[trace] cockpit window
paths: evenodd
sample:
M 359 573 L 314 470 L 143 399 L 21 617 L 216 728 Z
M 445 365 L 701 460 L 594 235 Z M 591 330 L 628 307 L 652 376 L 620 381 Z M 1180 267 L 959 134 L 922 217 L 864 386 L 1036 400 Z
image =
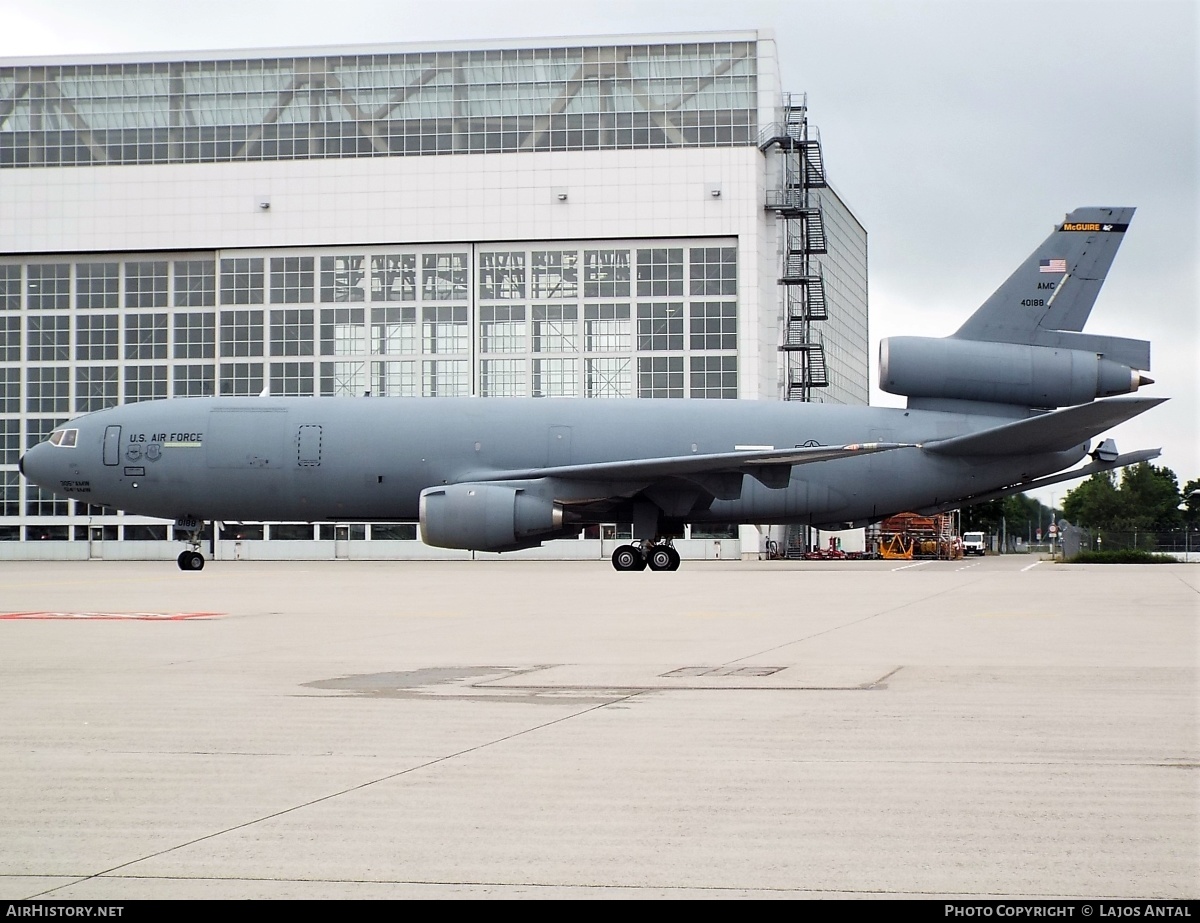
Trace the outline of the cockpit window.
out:
M 76 446 L 78 431 L 77 429 L 65 429 L 53 431 L 48 440 L 53 446 L 74 448 Z

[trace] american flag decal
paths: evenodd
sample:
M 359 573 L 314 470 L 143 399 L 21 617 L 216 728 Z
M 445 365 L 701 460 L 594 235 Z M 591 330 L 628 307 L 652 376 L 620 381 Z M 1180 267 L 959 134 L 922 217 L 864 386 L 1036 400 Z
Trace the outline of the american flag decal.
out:
M 1061 258 L 1043 259 L 1039 261 L 1039 273 L 1066 273 L 1067 269 L 1066 260 Z

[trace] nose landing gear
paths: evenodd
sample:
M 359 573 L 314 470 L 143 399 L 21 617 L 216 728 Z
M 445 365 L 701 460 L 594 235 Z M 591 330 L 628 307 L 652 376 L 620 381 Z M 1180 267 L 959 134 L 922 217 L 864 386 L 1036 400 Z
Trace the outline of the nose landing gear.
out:
M 200 550 L 204 523 L 193 519 L 182 519 L 176 521 L 176 533 L 182 530 L 187 532 L 186 542 L 189 546 L 188 550 L 181 552 L 177 558 L 178 567 L 184 571 L 199 571 L 203 569 L 205 564 L 205 559 Z

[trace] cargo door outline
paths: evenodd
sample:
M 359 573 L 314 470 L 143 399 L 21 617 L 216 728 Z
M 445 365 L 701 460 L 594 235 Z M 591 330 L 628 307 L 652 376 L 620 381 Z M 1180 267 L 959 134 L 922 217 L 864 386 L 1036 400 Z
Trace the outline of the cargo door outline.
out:
M 297 434 L 297 466 L 302 467 L 319 467 L 321 463 L 323 434 L 323 429 L 321 425 L 311 424 L 300 425 Z
M 121 425 L 110 425 L 105 428 L 103 443 L 103 464 L 110 467 L 117 466 L 120 462 Z

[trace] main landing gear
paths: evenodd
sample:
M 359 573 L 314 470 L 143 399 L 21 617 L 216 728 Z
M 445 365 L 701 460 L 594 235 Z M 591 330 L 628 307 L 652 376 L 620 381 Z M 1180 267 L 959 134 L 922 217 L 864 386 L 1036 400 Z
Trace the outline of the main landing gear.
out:
M 653 571 L 674 571 L 680 567 L 680 555 L 668 541 L 655 543 L 639 540 L 632 544 L 619 546 L 614 552 L 611 558 L 614 568 L 619 571 L 640 571 L 648 567 Z

